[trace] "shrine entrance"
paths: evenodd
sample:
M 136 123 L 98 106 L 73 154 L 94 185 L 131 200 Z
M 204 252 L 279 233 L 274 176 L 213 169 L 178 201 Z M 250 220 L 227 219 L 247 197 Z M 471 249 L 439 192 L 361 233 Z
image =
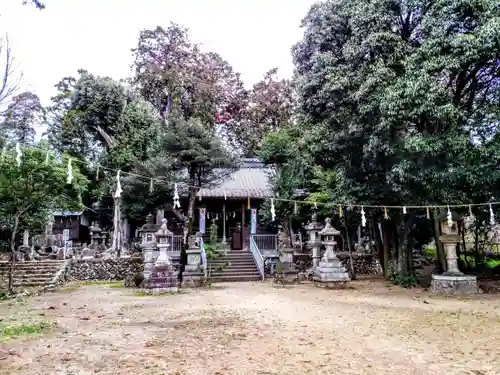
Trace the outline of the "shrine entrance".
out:
M 199 209 L 199 213 L 197 223 L 201 232 L 204 228 L 205 237 L 208 239 L 210 235 L 209 230 L 213 220 L 217 220 L 217 236 L 220 241 L 226 241 L 229 245 L 231 250 L 238 251 L 248 248 L 250 241 L 250 226 L 252 214 L 252 210 L 248 208 L 248 200 L 238 199 L 230 199 L 225 200 L 210 198 L 205 199 L 205 207 Z M 254 209 L 256 217 L 256 209 Z

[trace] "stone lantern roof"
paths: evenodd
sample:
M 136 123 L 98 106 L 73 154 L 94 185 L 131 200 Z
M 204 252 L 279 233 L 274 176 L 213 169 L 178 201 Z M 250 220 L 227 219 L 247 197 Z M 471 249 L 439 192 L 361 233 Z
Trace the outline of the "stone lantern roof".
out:
M 325 223 L 325 227 L 321 230 L 319 234 L 323 236 L 333 236 L 340 235 L 340 232 L 331 225 L 331 218 L 326 218 Z
M 314 213 L 311 218 L 311 222 L 306 226 L 306 230 L 311 231 L 318 231 L 322 229 L 324 227 L 317 221 L 317 217 L 316 213 Z
M 139 230 L 139 232 L 155 232 L 157 231 L 159 226 L 153 223 L 153 216 L 152 214 L 148 214 L 146 218 L 146 222 Z

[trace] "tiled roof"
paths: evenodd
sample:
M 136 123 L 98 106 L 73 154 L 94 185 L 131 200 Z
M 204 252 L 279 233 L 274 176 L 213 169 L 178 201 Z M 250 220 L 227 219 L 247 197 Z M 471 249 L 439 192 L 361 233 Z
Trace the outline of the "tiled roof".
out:
M 54 211 L 53 214 L 53 216 L 79 216 L 83 214 L 83 212 L 81 211 L 76 212 L 68 211 Z
M 270 182 L 270 177 L 274 171 L 271 167 L 266 166 L 256 159 L 243 159 L 241 167 L 226 177 L 222 183 L 213 188 L 205 189 L 201 189 L 201 197 L 213 197 L 222 198 L 225 196 L 228 198 L 264 198 L 271 197 L 273 194 Z

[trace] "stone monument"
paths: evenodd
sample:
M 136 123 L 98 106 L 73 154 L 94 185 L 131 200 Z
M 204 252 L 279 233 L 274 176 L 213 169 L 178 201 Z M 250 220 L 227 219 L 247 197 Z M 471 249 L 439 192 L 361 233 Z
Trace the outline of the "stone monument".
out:
M 338 258 L 335 249 L 336 244 L 335 237 L 341 234 L 331 224 L 331 219 L 327 218 L 325 221 L 325 226 L 319 234 L 323 237 L 323 242 L 322 242 L 326 249 L 320 262 L 314 269 L 313 277 L 314 285 L 329 288 L 339 283 L 343 283 L 350 280 L 349 274 Z
M 283 282 L 288 284 L 289 283 L 294 283 L 298 282 L 298 271 L 296 266 L 293 260 L 294 249 L 291 243 L 290 237 L 284 233 L 282 225 L 280 225 L 279 228 L 278 238 L 279 244 L 279 260 L 282 266 Z
M 317 266 L 321 257 L 321 245 L 322 245 L 321 241 L 320 234 L 319 234 L 323 227 L 320 223 L 317 222 L 317 216 L 315 213 L 312 215 L 311 222 L 307 225 L 306 229 L 309 235 L 309 239 L 308 244 L 312 249 L 313 266 Z
M 21 245 L 18 249 L 19 255 L 19 257 L 22 261 L 27 260 L 29 261 L 34 259 L 34 254 L 30 245 L 29 241 L 30 237 L 28 229 L 23 232 L 23 241 Z
M 443 212 L 439 216 L 441 231 L 441 235 L 438 239 L 442 242 L 445 253 L 447 269 L 442 275 L 432 275 L 431 288 L 431 292 L 458 295 L 464 295 L 480 293 L 482 292 L 477 283 L 477 277 L 463 274 L 458 268 L 456 246 L 460 243 L 461 239 L 458 230 L 458 226 L 461 219 L 460 215 L 454 213 L 447 213 Z
M 151 274 L 144 283 L 144 290 L 146 294 L 153 294 L 176 293 L 178 290 L 177 281 L 177 273 L 175 271 L 167 251 L 170 246 L 169 239 L 173 234 L 167 229 L 167 219 L 163 218 L 161 226 L 159 230 L 155 234 L 157 241 L 156 247 L 159 249 L 159 255 L 152 269 Z

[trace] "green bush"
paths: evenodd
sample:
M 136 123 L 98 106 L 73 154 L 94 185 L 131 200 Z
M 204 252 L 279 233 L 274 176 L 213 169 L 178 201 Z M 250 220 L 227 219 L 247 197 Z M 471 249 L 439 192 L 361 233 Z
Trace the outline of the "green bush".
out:
M 417 286 L 417 281 L 414 275 L 406 273 L 399 273 L 401 274 L 396 274 L 391 277 L 391 282 L 395 285 L 402 286 L 400 287 L 407 288 L 412 288 Z
M 144 282 L 144 276 L 142 272 L 137 272 L 134 277 L 134 283 L 136 286 L 137 287 L 141 287 L 143 282 Z
M 424 255 L 430 258 L 436 258 L 437 254 L 437 252 L 435 248 L 431 247 L 427 247 L 425 248 L 424 249 Z

